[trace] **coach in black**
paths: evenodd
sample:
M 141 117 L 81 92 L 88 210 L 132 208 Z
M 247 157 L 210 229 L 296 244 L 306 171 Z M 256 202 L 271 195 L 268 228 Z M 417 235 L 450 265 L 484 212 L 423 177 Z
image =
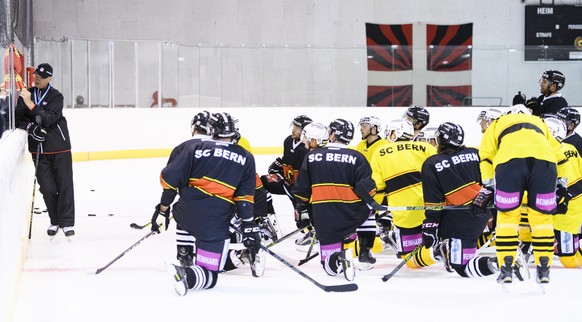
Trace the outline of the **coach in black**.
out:
M 26 130 L 29 135 L 28 141 L 29 149 L 35 162 L 38 158 L 37 178 L 43 198 L 47 207 L 50 220 L 50 224 L 47 233 L 52 239 L 61 227 L 66 237 L 71 237 L 76 234 L 74 230 L 75 218 L 74 195 L 71 145 L 66 119 L 63 115 L 63 95 L 50 84 L 53 74 L 53 69 L 48 63 L 41 63 L 36 69 L 33 75 L 35 87 L 22 90 L 16 106 L 16 127 Z

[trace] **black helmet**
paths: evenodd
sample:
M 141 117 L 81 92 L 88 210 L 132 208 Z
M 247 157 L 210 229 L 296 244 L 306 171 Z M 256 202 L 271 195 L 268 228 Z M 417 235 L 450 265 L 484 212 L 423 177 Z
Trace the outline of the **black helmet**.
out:
M 302 115 L 295 117 L 292 122 L 292 124 L 302 129 L 308 124 L 313 122 L 313 120 L 307 116 L 305 115 Z
M 564 87 L 565 83 L 565 76 L 560 72 L 556 70 L 547 70 L 541 75 L 540 80 L 547 80 L 550 84 L 556 84 L 556 90 L 560 90 Z
M 235 124 L 233 119 L 228 113 L 222 112 L 224 113 L 213 113 L 210 118 L 208 123 L 212 129 L 212 134 L 213 138 L 217 139 L 226 138 L 233 138 L 236 134 Z
M 409 117 L 414 120 L 412 121 L 411 122 L 416 130 L 419 130 L 423 128 L 428 124 L 430 119 L 430 115 L 428 111 L 425 107 L 421 106 L 413 106 L 408 108 L 404 115 L 405 116 Z
M 211 134 L 208 122 L 211 116 L 210 112 L 205 110 L 196 114 L 191 121 L 192 131 L 192 133 L 195 129 L 204 131 L 205 133 L 209 135 Z
M 335 119 L 330 123 L 329 127 L 329 134 L 334 133 L 339 141 L 341 141 L 346 144 L 349 144 L 353 138 L 354 134 L 354 128 L 353 124 L 349 121 L 344 119 Z
M 460 125 L 453 123 L 449 122 L 445 122 L 438 127 L 437 132 L 437 138 L 438 146 L 444 148 L 450 147 L 457 148 L 462 147 L 464 140 L 464 131 Z
M 579 111 L 571 107 L 563 107 L 555 114 L 562 119 L 567 123 L 573 123 L 576 127 L 580 124 L 581 118 Z

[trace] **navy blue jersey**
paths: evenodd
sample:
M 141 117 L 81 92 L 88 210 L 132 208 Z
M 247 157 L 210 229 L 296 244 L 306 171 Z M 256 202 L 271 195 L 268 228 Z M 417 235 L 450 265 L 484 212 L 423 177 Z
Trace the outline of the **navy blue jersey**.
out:
M 481 178 L 479 166 L 480 161 L 478 150 L 473 148 L 465 148 L 450 154 L 440 153 L 429 157 L 423 164 L 421 173 L 424 201 L 426 206 L 463 205 L 469 205 L 479 192 L 481 188 L 480 182 Z M 436 219 L 440 222 L 439 229 L 442 238 L 454 238 L 472 240 L 477 238 L 482 232 L 489 218 L 489 214 L 475 214 L 470 210 L 450 210 L 436 211 L 426 210 L 426 217 Z
M 324 244 L 339 242 L 347 235 L 354 232 L 368 217 L 371 212 L 365 201 L 375 192 L 375 184 L 371 177 L 372 172 L 369 164 L 364 155 L 357 151 L 338 144 L 328 144 L 328 146 L 310 151 L 306 156 L 299 173 L 298 178 L 292 190 L 293 195 L 304 202 L 310 202 L 312 209 L 312 220 L 319 240 Z
M 173 151 L 167 165 L 161 172 L 160 181 L 165 191 L 174 190 L 179 193 L 180 199 L 174 206 L 174 217 L 182 228 L 198 239 L 209 241 L 223 240 L 229 237 L 228 225 L 235 211 L 243 219 L 253 218 L 253 206 L 256 182 L 255 161 L 252 155 L 240 146 L 225 142 L 206 140 L 189 140 L 176 147 Z

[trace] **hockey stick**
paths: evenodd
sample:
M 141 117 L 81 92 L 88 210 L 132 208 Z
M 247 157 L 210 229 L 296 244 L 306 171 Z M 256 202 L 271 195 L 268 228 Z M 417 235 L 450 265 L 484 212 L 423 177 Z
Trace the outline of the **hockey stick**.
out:
M 354 283 L 338 285 L 323 285 L 316 281 L 312 278 L 284 259 L 266 247 L 260 244 L 260 248 L 264 250 L 273 257 L 283 264 L 288 267 L 301 276 L 314 284 L 321 289 L 327 292 L 349 292 L 358 290 L 358 285 Z
M 306 227 L 302 227 L 295 230 L 282 237 L 277 239 L 277 241 L 274 241 L 267 245 L 266 247 L 271 247 L 278 244 L 296 234 L 302 230 L 308 227 L 307 225 Z
M 315 244 L 316 244 L 316 233 L 315 231 L 311 241 L 310 246 L 307 253 L 305 258 L 299 261 L 298 266 L 300 266 L 306 263 L 318 255 L 320 254 L 317 251 L 315 254 L 311 255 L 311 253 Z
M 151 225 L 151 221 L 143 225 L 139 225 L 136 223 L 131 223 L 130 226 L 133 229 L 141 230 Z M 173 218 L 173 216 L 171 216 L 170 219 L 171 221 Z
M 29 226 L 28 238 L 29 240 L 31 239 L 34 208 L 35 197 L 37 178 L 38 167 L 40 156 L 40 149 L 41 145 L 40 142 L 37 142 L 37 150 L 35 164 L 34 180 L 33 185 L 33 189 L 31 205 L 31 210 Z M 42 122 L 42 119 L 40 115 L 37 115 L 35 121 L 36 119 L 36 123 L 40 126 Z
M 491 238 L 484 243 L 478 250 L 477 248 L 476 254 L 478 254 L 480 253 L 487 248 L 488 248 L 491 243 L 496 239 L 496 235 L 494 234 Z
M 433 210 L 437 211 L 444 210 L 467 210 L 472 208 L 469 206 L 465 206 L 461 205 L 457 206 L 451 205 L 447 205 L 449 206 L 384 206 L 385 211 L 391 211 L 395 210 L 397 211 L 418 210 Z
M 95 274 L 99 274 L 100 273 L 106 269 L 118 260 L 129 252 L 143 241 L 152 235 L 157 233 L 154 231 L 150 231 L 149 233 L 144 236 L 115 258 L 107 264 L 104 266 L 96 270 Z M 160 224 L 159 227 L 161 228 L 164 224 Z
M 399 265 L 388 274 L 387 274 L 382 277 L 382 281 L 385 282 L 387 281 L 397 273 L 407 262 L 421 250 L 424 246 L 422 244 L 418 246 L 412 251 L 412 252 L 407 255 Z
M 289 268 L 304 278 L 308 280 L 314 284 L 321 289 L 327 292 L 349 292 L 358 290 L 358 285 L 354 283 L 338 285 L 325 285 L 321 284 L 287 261 L 277 254 L 272 251 L 267 247 L 259 243 L 259 247 L 265 251 L 270 255 Z M 242 232 L 235 226 L 231 225 L 232 228 L 238 233 L 242 235 Z

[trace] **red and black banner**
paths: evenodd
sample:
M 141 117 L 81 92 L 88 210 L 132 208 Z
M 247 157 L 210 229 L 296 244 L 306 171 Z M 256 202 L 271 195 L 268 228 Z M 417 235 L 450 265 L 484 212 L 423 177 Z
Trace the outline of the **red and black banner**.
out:
M 396 25 L 386 25 L 366 23 L 366 38 L 368 62 L 368 70 L 373 71 L 399 71 L 410 70 L 413 68 L 412 59 L 412 24 Z
M 427 24 L 426 28 L 427 34 L 427 70 L 436 71 L 463 71 L 472 69 L 472 23 L 458 25 L 435 25 Z
M 467 102 L 465 99 L 471 97 L 472 85 L 460 86 L 437 86 L 427 85 L 427 106 L 464 106 L 471 105 L 471 102 Z
M 404 86 L 368 86 L 368 93 L 367 106 L 412 106 L 412 85 L 406 85 Z

